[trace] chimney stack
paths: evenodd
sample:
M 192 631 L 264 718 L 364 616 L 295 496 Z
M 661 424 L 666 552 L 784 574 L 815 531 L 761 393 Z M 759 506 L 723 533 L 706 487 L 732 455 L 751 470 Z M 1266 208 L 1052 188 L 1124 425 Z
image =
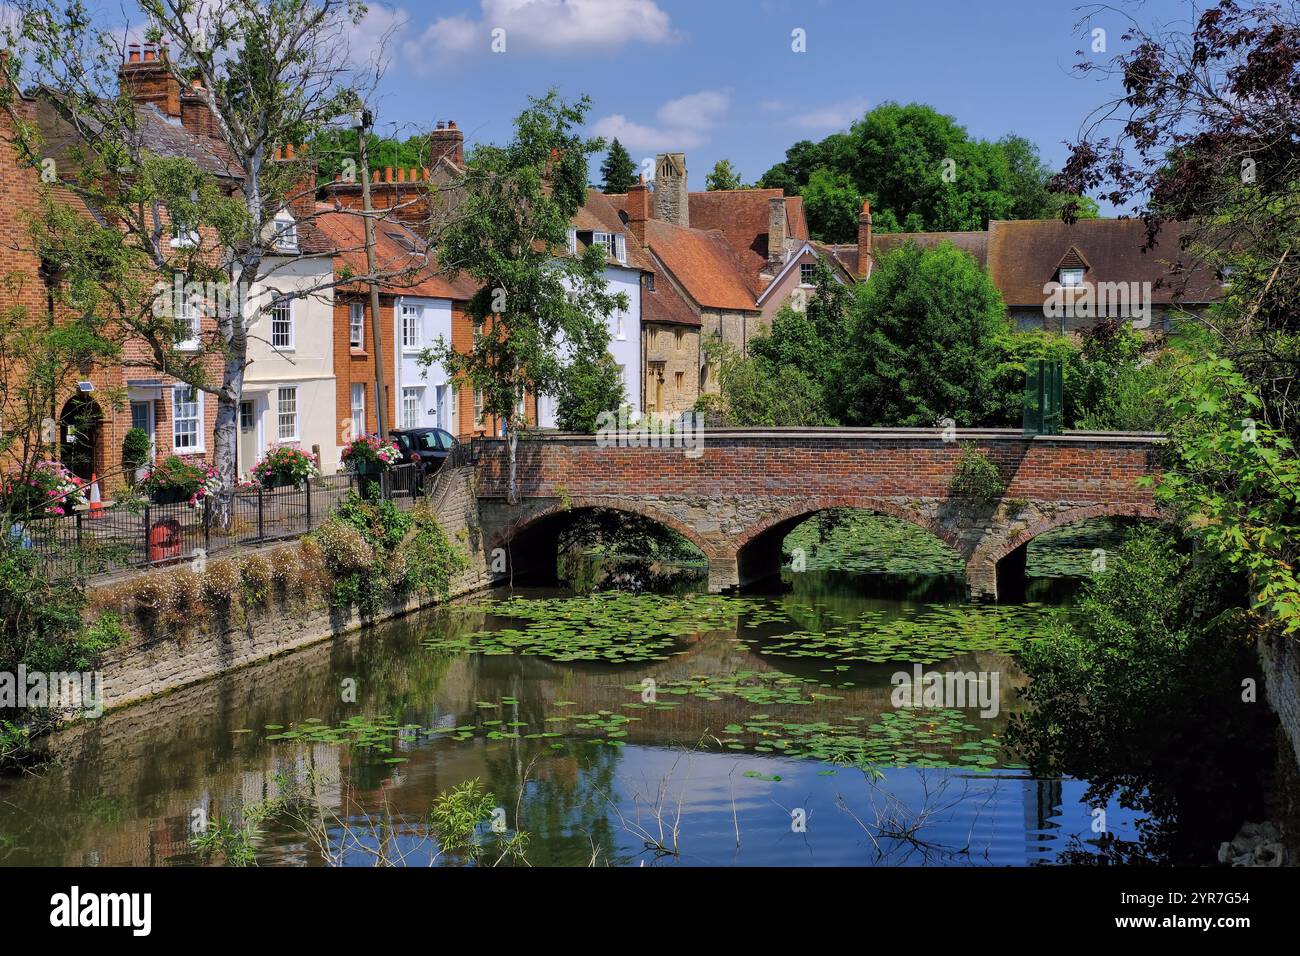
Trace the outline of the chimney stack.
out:
M 150 44 L 131 44 L 128 48 L 127 59 L 119 69 L 119 81 L 126 89 L 134 102 L 141 105 L 153 103 L 167 116 L 174 119 L 182 119 L 181 93 L 180 82 L 171 74 L 167 46 Z
M 785 249 L 787 232 L 785 200 L 782 196 L 769 199 L 768 207 L 768 258 L 769 264 L 775 271 L 785 264 Z
M 438 121 L 435 129 L 429 133 L 430 155 L 430 165 L 436 165 L 441 158 L 445 157 L 456 166 L 464 166 L 464 134 L 457 126 L 454 120 L 447 121 Z
M 689 195 L 685 153 L 666 153 L 657 155 L 654 189 L 654 218 L 683 227 L 689 227 Z
M 858 233 L 858 268 L 859 278 L 867 278 L 871 272 L 872 254 L 872 220 L 869 200 L 864 202 L 859 216 Z
M 287 144 L 282 148 L 277 148 L 273 154 L 273 161 L 292 164 L 298 175 L 292 186 L 287 191 L 286 196 L 288 208 L 296 220 L 300 222 L 312 217 L 316 210 L 317 170 L 315 161 L 310 158 L 306 145 L 296 147 L 292 144 Z
M 642 175 L 639 183 L 633 186 L 628 190 L 625 206 L 625 211 L 628 217 L 626 225 L 640 246 L 645 246 L 646 221 L 651 217 L 651 195 Z

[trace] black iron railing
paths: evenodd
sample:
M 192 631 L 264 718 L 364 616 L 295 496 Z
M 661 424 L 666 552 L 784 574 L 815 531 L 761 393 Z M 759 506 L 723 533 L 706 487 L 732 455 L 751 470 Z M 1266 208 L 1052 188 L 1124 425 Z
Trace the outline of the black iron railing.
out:
M 37 553 L 53 577 L 99 574 L 196 560 L 231 549 L 298 537 L 320 526 L 351 492 L 379 496 L 408 508 L 425 492 L 425 476 L 417 465 L 403 463 L 371 478 L 349 473 L 312 479 L 297 487 L 241 489 L 232 496 L 229 522 L 221 521 L 212 501 L 110 505 L 95 513 L 81 509 L 70 515 L 17 522 L 8 531 L 14 542 Z

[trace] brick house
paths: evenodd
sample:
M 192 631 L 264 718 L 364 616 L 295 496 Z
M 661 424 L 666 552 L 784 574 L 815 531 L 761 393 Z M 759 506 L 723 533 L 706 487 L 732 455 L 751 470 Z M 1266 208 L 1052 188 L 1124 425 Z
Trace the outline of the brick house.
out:
M 216 400 L 160 371 L 155 357 L 143 341 L 126 337 L 119 364 L 76 370 L 51 415 L 59 423 L 57 456 L 81 477 L 99 476 L 106 494 L 125 482 L 121 456 L 123 438 L 134 425 L 151 436 L 154 455 L 204 456 L 212 450 Z M 229 195 L 238 189 L 239 172 L 211 133 L 211 117 L 195 95 L 183 92 L 165 68 L 166 48 L 132 45 L 118 79 L 134 100 L 136 130 L 141 146 L 156 155 L 187 158 L 211 175 Z M 42 191 L 88 220 L 105 221 L 59 181 L 42 183 L 40 171 L 20 159 L 14 144 L 15 130 L 11 116 L 0 110 L 0 241 L 5 245 L 5 282 L 0 291 L 0 308 L 26 307 L 29 315 L 59 321 L 53 295 L 60 280 L 58 272 L 43 267 L 29 237 L 29 219 L 39 210 Z M 40 130 L 44 156 L 61 179 L 71 176 L 76 133 L 59 103 L 45 92 L 26 93 L 11 87 L 13 113 Z M 190 320 L 194 334 L 176 345 L 177 353 L 200 353 L 203 341 L 216 335 L 215 321 L 200 302 L 183 302 L 182 315 Z M 217 255 L 215 235 L 188 233 L 174 224 L 163 209 L 164 229 L 172 234 L 172 247 L 178 248 L 197 239 Z M 220 356 L 207 354 L 199 359 L 209 380 L 220 379 Z

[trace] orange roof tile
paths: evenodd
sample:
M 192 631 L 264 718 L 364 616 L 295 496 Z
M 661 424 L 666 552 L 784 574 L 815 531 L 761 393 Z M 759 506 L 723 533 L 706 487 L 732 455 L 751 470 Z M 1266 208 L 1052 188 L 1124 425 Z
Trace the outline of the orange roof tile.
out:
M 380 220 L 375 223 L 375 253 L 378 270 L 390 273 L 402 273 L 381 284 L 381 290 L 387 294 L 419 296 L 467 301 L 477 290 L 477 285 L 465 277 L 450 278 L 438 272 L 423 240 L 401 223 L 391 220 Z M 313 224 L 331 243 L 334 250 L 336 271 L 345 268 L 358 275 L 365 275 L 367 271 L 363 216 L 358 212 L 344 209 L 339 210 L 322 203 Z
M 680 227 L 657 220 L 646 220 L 647 245 L 700 307 L 728 310 L 753 311 L 757 309 L 753 292 L 735 253 L 722 232 Z

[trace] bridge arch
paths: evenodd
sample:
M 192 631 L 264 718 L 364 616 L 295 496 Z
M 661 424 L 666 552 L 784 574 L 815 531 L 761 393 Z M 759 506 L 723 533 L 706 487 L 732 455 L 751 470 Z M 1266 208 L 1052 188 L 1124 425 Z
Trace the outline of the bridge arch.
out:
M 502 522 L 488 535 L 486 553 L 490 564 L 493 554 L 499 549 L 505 550 L 511 572 L 518 574 L 543 572 L 549 575 L 554 574 L 560 536 L 580 513 L 600 510 L 639 515 L 677 533 L 701 551 L 713 565 L 717 549 L 695 529 L 675 516 L 651 505 L 634 500 L 601 496 L 575 496 L 566 499 L 532 503 L 525 502 L 523 512 L 513 512 L 511 519 Z
M 958 555 L 965 557 L 957 536 L 953 530 L 924 515 L 906 503 L 890 499 L 870 496 L 824 496 L 804 499 L 776 510 L 753 524 L 736 539 L 736 560 L 737 583 L 744 585 L 778 574 L 782 563 L 782 542 L 793 529 L 816 514 L 833 509 L 848 509 L 871 512 L 900 519 L 928 533 L 950 547 Z
M 1158 522 L 1168 521 L 1170 517 L 1152 502 L 1131 502 L 1127 503 L 1103 503 L 1067 509 L 1042 517 L 1006 536 L 993 538 L 980 545 L 968 560 L 966 575 L 972 598 L 991 598 L 1006 597 L 1024 590 L 1027 547 L 1034 539 L 1050 531 L 1096 518 L 1129 518 Z

